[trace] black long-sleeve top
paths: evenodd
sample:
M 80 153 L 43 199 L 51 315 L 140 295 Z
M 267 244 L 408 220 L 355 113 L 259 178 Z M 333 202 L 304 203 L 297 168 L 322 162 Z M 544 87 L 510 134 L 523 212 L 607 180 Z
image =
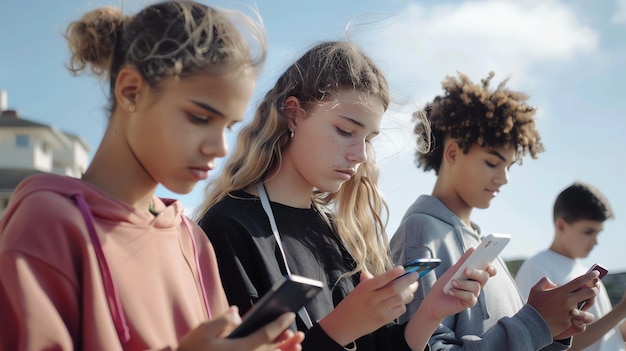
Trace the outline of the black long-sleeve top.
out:
M 242 315 L 279 280 L 286 272 L 278 245 L 273 235 L 268 217 L 263 209 L 259 198 L 242 191 L 235 191 L 212 207 L 199 222 L 214 246 L 222 281 L 229 303 L 238 306 Z M 296 328 L 306 332 L 303 350 L 344 351 L 343 347 L 330 338 L 316 322 L 326 316 L 358 283 L 359 279 L 357 275 L 339 278 L 354 267 L 354 261 L 332 230 L 315 209 L 300 209 L 272 202 L 271 205 L 291 273 L 323 281 L 324 288 L 306 307 L 314 326 L 308 330 L 300 318 L 296 318 Z M 405 325 L 390 324 L 356 340 L 358 351 L 410 350 L 404 338 Z

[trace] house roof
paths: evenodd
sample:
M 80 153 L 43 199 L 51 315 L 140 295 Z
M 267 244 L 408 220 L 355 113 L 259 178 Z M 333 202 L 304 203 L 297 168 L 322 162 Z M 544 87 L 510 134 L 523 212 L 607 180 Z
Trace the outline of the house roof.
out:
M 3 113 L 0 119 L 0 127 L 32 127 L 47 128 L 51 128 L 51 126 L 14 116 L 7 116 Z
M 41 173 L 45 173 L 39 170 L 31 169 L 0 169 L 0 192 L 12 192 L 16 187 L 20 181 L 31 175 Z
M 46 130 L 51 139 L 49 140 L 65 147 L 69 145 L 71 138 L 77 138 L 73 135 L 69 135 L 53 126 L 21 118 L 16 110 L 7 110 L 1 111 L 0 120 L 0 128 L 29 128 L 41 130 Z M 78 141 L 86 147 L 86 143 L 82 140 Z M 85 149 L 89 151 L 88 145 Z

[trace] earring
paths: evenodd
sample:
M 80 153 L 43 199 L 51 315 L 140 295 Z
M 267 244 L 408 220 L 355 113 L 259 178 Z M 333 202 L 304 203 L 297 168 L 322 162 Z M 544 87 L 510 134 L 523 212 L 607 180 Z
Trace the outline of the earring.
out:
M 296 133 L 292 130 L 290 130 L 290 138 L 293 139 L 293 138 L 295 134 Z
M 134 105 L 130 105 L 132 106 L 129 106 L 128 111 L 129 109 L 129 112 L 133 113 L 137 110 L 136 109 Z

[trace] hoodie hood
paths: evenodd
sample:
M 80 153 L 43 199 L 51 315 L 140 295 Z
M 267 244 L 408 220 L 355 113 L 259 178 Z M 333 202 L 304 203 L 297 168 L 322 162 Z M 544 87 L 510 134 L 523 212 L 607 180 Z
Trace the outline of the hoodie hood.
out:
M 15 190 L 11 196 L 8 212 L 11 207 L 17 207 L 24 198 L 36 192 L 53 192 L 69 198 L 73 195 L 80 195 L 85 199 L 95 220 L 118 222 L 122 225 L 128 225 L 144 227 L 148 226 L 158 228 L 171 228 L 179 225 L 182 219 L 183 207 L 180 202 L 170 199 L 163 199 L 153 196 L 154 206 L 159 213 L 156 217 L 148 211 L 140 211 L 121 201 L 110 196 L 92 184 L 80 179 L 52 174 L 37 174 L 24 179 Z
M 404 216 L 403 221 L 408 216 L 415 213 L 422 213 L 436 218 L 446 223 L 451 226 L 465 228 L 464 232 L 471 233 L 473 231 L 479 236 L 481 231 L 479 226 L 475 223 L 471 222 L 471 230 L 451 211 L 438 199 L 436 197 L 429 195 L 421 195 L 410 207 Z

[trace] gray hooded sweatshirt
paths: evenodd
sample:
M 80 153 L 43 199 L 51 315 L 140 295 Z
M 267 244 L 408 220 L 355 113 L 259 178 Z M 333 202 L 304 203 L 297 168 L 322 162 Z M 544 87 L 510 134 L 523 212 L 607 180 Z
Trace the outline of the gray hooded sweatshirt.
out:
M 524 303 L 515 283 L 502 259 L 498 257 L 493 263 L 498 273 L 488 281 L 481 293 L 476 306 L 444 319 L 432 336 L 429 343 L 433 351 L 446 350 L 478 350 L 519 351 L 542 350 L 567 350 L 572 339 L 554 341 L 548 326 L 542 316 L 531 306 Z M 400 226 L 390 241 L 392 258 L 396 264 L 404 265 L 408 261 L 418 258 L 438 258 L 442 260 L 441 265 L 420 279 L 419 287 L 400 322 L 407 322 L 415 312 L 436 281 L 437 277 L 443 275 L 462 255 L 468 248 L 477 246 L 481 240 L 478 226 L 471 228 L 466 225 L 440 201 L 432 196 L 422 195 L 413 204 L 406 213 Z

